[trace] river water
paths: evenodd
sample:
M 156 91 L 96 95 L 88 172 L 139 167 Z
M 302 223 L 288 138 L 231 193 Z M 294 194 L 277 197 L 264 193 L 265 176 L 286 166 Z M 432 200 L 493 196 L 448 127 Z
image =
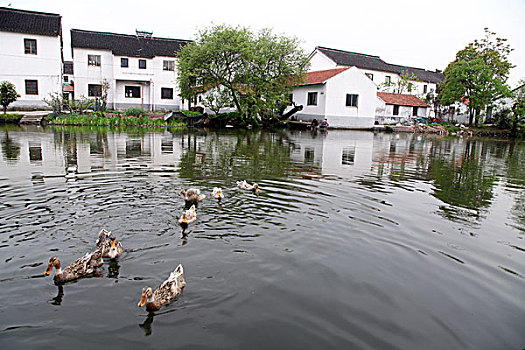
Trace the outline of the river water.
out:
M 3 126 L 0 135 L 0 349 L 39 348 L 252 349 L 521 349 L 525 348 L 525 145 L 504 140 L 452 138 L 333 130 L 321 134 L 304 131 L 170 131 L 19 127 Z M 99 229 L 110 229 L 126 248 L 119 261 L 107 261 L 97 275 L 58 286 L 44 272 L 49 258 L 56 254 L 65 265 L 93 249 Z M 180 262 L 184 267 L 187 286 L 177 300 L 153 313 L 137 306 L 143 286 L 157 287 Z M 208 194 L 216 186 L 222 187 L 226 197 L 221 205 L 208 197 L 199 205 L 197 220 L 183 234 L 176 222 L 185 206 L 180 189 L 195 187 Z M 260 183 L 260 195 L 238 190 L 235 182 L 241 180 Z

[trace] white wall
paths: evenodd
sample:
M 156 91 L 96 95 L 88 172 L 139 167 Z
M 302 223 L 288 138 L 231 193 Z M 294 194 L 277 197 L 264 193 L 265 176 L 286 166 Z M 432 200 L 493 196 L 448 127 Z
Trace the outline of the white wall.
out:
M 355 67 L 352 67 L 347 70 L 333 77 L 326 82 L 326 116 L 331 127 L 371 128 L 374 122 L 376 105 L 376 93 L 377 87 L 362 71 Z M 358 95 L 358 107 L 353 107 L 346 106 L 346 94 L 354 94 Z
M 301 86 L 294 89 L 293 94 L 293 101 L 298 105 L 302 105 L 304 109 L 296 114 L 297 118 L 300 120 L 310 121 L 314 119 L 320 120 L 324 119 L 325 115 L 326 106 L 325 102 L 326 94 L 326 88 L 324 84 L 319 84 L 317 85 Z M 307 97 L 309 92 L 317 92 L 317 106 L 307 106 Z
M 315 71 L 331 69 L 336 68 L 337 66 L 335 62 L 322 53 L 316 50 L 314 52 L 310 58 L 310 66 L 309 71 Z
M 114 56 L 111 51 L 74 48 L 73 55 L 75 74 L 75 97 L 83 96 L 88 97 L 88 84 L 100 84 L 105 77 L 110 83 L 110 89 L 108 93 L 108 107 L 121 110 L 131 107 L 141 107 L 147 110 L 177 110 L 181 108 L 181 101 L 177 81 L 177 73 L 176 69 L 177 59 L 173 57 L 158 56 L 153 58 L 143 58 L 120 56 Z M 125 97 L 125 86 L 140 86 L 142 92 L 140 98 Z M 87 59 L 90 54 L 101 55 L 101 66 L 87 66 Z M 173 99 L 162 99 L 161 88 L 173 88 Z M 164 60 L 175 62 L 175 71 L 169 71 L 163 69 Z M 139 63 L 141 59 L 146 60 L 146 69 L 139 69 Z M 128 67 L 121 67 L 121 58 L 128 58 Z
M 50 108 L 43 102 L 42 98 L 49 98 L 49 93 L 60 93 L 62 90 L 62 61 L 60 37 L 18 33 L 4 32 L 0 32 L 0 81 L 6 80 L 14 84 L 17 91 L 21 96 L 16 102 L 10 104 L 9 108 L 32 109 Z M 35 39 L 37 43 L 37 54 L 24 54 L 24 39 Z M 38 95 L 27 95 L 25 88 L 25 80 L 38 80 Z

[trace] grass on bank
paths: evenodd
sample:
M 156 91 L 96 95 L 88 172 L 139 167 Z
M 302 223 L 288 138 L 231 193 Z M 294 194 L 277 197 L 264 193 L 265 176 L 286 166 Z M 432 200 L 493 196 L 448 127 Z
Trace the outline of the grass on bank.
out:
M 14 114 L 10 113 L 8 114 L 0 114 L 0 123 L 8 123 L 17 124 L 22 119 L 23 115 L 21 114 Z
M 111 114 L 98 113 L 93 115 L 62 115 L 48 121 L 49 124 L 56 125 L 69 125 L 92 126 L 105 126 L 128 127 L 182 127 L 183 123 L 179 120 L 171 120 L 167 122 L 160 116 L 140 116 L 136 117 L 132 116 L 123 116 L 120 114 L 115 115 Z

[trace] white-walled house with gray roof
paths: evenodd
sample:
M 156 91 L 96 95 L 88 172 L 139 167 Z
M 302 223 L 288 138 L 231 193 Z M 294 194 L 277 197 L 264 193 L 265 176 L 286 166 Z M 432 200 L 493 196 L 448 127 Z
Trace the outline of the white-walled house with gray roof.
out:
M 378 56 L 364 54 L 340 50 L 317 46 L 310 56 L 311 67 L 311 71 L 354 66 L 358 68 L 374 82 L 378 86 L 386 82 L 390 82 L 395 83 L 401 79 L 401 75 L 404 72 L 415 75 L 419 81 L 415 83 L 414 89 L 410 92 L 404 92 L 410 94 L 422 96 L 428 93 L 436 91 L 437 84 L 444 80 L 444 75 L 439 71 L 430 71 L 423 69 L 391 64 L 384 61 Z
M 5 8 L 0 8 L 0 81 L 10 81 L 21 96 L 18 100 L 9 105 L 9 109 L 50 109 L 43 99 L 48 98 L 51 93 L 60 93 L 62 89 L 62 64 L 63 60 L 61 16 L 57 14 L 46 13 Z
M 85 96 L 91 98 L 101 97 L 101 85 L 105 78 L 109 83 L 107 108 L 123 110 L 132 107 L 138 107 L 147 110 L 177 110 L 182 108 L 182 101 L 179 95 L 176 66 L 177 62 L 177 52 L 190 41 L 152 37 L 150 33 L 139 32 L 135 35 L 129 35 L 71 29 L 71 43 L 74 66 L 75 97 Z

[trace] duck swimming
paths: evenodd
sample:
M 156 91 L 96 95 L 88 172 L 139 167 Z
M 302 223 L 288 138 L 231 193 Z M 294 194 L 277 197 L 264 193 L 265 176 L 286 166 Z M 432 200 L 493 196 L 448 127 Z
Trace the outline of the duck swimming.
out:
M 49 275 L 55 266 L 56 270 L 54 280 L 57 283 L 67 282 L 73 280 L 89 275 L 95 272 L 97 268 L 103 265 L 102 254 L 102 250 L 98 249 L 96 251 L 86 254 L 69 265 L 62 270 L 60 261 L 58 257 L 54 256 L 50 258 L 45 274 L 45 275 Z
M 119 258 L 123 251 L 123 247 L 122 245 L 111 232 L 103 228 L 99 233 L 96 243 L 98 249 L 102 250 L 102 257 L 106 258 L 114 259 Z
M 186 283 L 184 279 L 183 268 L 180 263 L 175 270 L 171 272 L 169 278 L 160 285 L 153 292 L 152 288 L 148 287 L 143 288 L 140 300 L 138 304 L 139 307 L 146 305 L 147 310 L 158 310 L 163 305 L 167 304 L 175 298 L 181 291 L 185 287 Z
M 178 221 L 179 225 L 184 229 L 186 229 L 190 223 L 194 222 L 195 221 L 197 216 L 196 211 L 195 205 L 192 205 L 189 210 L 183 211 L 182 215 Z
M 205 195 L 200 194 L 200 189 L 191 188 L 187 190 L 181 190 L 181 192 L 184 196 L 186 202 L 195 203 L 197 203 L 205 198 Z
M 245 180 L 241 181 L 237 181 L 237 185 L 240 189 L 255 192 L 253 193 L 259 194 L 259 187 L 257 183 L 255 183 L 252 185 L 251 185 Z
M 214 187 L 212 193 L 210 193 L 211 196 L 216 199 L 220 202 L 224 199 L 224 195 L 221 188 L 217 187 Z

